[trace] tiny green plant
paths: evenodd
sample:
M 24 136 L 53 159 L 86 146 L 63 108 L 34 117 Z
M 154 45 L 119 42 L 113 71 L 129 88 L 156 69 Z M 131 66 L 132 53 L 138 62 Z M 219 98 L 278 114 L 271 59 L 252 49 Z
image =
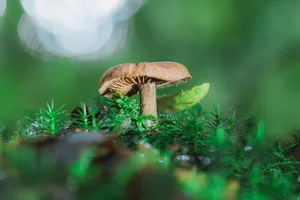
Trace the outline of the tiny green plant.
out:
M 91 129 L 92 130 L 96 131 L 102 128 L 98 125 L 97 113 L 98 114 L 100 109 L 97 107 L 93 108 L 90 112 L 87 106 L 84 102 L 81 102 L 80 107 L 76 107 L 72 112 L 73 123 L 74 123 L 76 127 L 81 128 L 87 130 Z
M 60 107 L 57 109 L 56 110 L 54 106 L 54 102 L 52 99 L 51 104 L 47 103 L 47 109 L 43 108 L 41 108 L 39 113 L 37 115 L 37 125 L 41 130 L 46 132 L 50 134 L 50 135 L 54 135 L 56 134 L 64 128 L 65 123 L 64 119 L 67 115 L 66 110 L 63 110 L 64 106 L 64 105 Z

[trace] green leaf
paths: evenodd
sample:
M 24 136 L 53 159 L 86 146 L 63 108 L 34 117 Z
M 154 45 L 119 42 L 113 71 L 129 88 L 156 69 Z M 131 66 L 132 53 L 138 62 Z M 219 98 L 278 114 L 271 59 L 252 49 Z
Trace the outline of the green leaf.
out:
M 166 109 L 168 109 L 174 111 L 181 111 L 189 108 L 193 106 L 199 102 L 206 96 L 208 92 L 210 87 L 210 83 L 206 83 L 198 86 L 194 86 L 191 90 L 182 91 L 172 96 L 170 96 L 159 98 L 157 100 L 158 105 Z

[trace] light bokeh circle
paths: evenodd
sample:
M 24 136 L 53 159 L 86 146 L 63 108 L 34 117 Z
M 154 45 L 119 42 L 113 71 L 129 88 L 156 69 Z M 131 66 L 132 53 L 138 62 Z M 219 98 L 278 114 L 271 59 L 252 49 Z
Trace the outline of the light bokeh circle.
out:
M 50 0 L 20 0 L 22 6 L 25 12 L 20 19 L 18 27 L 18 33 L 20 38 L 27 48 L 34 52 L 78 59 L 94 59 L 106 57 L 112 55 L 124 47 L 128 33 L 128 21 L 140 8 L 145 2 L 145 0 Z

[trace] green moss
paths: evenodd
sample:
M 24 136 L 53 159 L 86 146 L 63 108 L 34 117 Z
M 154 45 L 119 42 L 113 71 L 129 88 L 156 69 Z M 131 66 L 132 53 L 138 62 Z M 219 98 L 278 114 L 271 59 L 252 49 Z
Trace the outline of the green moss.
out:
M 13 197 L 14 192 L 17 188 L 30 189 L 30 194 L 36 199 L 44 199 L 47 195 L 41 191 L 58 186 L 65 189 L 65 193 L 76 196 L 80 199 L 124 199 L 127 193 L 126 185 L 146 166 L 150 165 L 163 171 L 163 174 L 170 174 L 174 177 L 177 189 L 192 199 L 296 199 L 299 186 L 297 179 L 299 175 L 299 161 L 294 160 L 290 154 L 299 142 L 299 134 L 295 132 L 295 143 L 284 146 L 282 141 L 272 141 L 266 137 L 263 122 L 255 123 L 252 117 L 237 119 L 235 110 L 228 112 L 222 111 L 219 106 L 215 106 L 212 112 L 204 110 L 199 103 L 188 109 L 171 114 L 165 113 L 161 110 L 157 119 L 147 116 L 140 116 L 139 107 L 135 100 L 116 94 L 113 98 L 86 104 L 82 102 L 75 112 L 69 114 L 61 108 L 54 110 L 54 103 L 47 105 L 48 109 L 41 109 L 39 113 L 32 118 L 28 118 L 11 132 L 8 139 L 7 132 L 2 126 L 0 130 L 4 138 L 0 144 L 1 155 L 0 172 L 0 184 L 6 184 L 8 189 L 4 192 L 0 192 L 0 197 L 8 199 Z M 25 147 L 18 144 L 12 144 L 24 139 L 28 141 L 48 136 L 58 142 L 68 137 L 64 132 L 75 131 L 79 132 L 88 131 L 94 131 L 104 136 L 115 136 L 117 141 L 123 143 L 131 152 L 131 159 L 126 159 L 116 166 L 103 161 L 110 155 L 109 150 L 98 144 L 90 149 L 80 151 L 80 156 L 67 165 L 60 165 L 53 157 L 41 156 L 40 147 L 33 146 Z M 114 174 L 107 183 L 102 176 L 107 167 L 116 169 Z M 119 160 L 123 160 L 121 151 L 112 150 Z M 70 152 L 65 155 L 73 156 L 74 151 L 70 146 Z M 105 155 L 105 159 L 99 158 L 99 152 Z M 157 123 L 149 126 L 149 119 Z M 147 186 L 155 191 L 155 185 Z M 143 189 L 134 192 L 143 194 Z M 43 144 L 51 146 L 52 142 Z

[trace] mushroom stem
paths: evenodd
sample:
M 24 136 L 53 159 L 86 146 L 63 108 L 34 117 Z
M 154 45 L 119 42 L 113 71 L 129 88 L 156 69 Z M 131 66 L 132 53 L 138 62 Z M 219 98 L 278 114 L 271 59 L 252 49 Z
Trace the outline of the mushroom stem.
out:
M 139 84 L 138 86 L 140 94 L 141 113 L 141 114 L 148 115 L 152 115 L 156 117 L 157 116 L 157 112 L 156 95 L 156 87 L 155 83 L 146 83 L 142 84 Z

